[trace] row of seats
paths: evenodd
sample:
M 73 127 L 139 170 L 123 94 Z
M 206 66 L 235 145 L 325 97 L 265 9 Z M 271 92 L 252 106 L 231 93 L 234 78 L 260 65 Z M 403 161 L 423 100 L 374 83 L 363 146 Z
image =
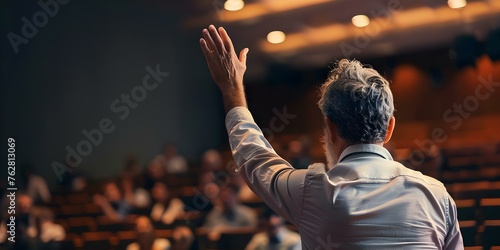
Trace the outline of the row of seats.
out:
M 112 249 L 126 249 L 127 246 L 136 241 L 136 234 L 133 230 L 115 232 L 107 231 L 83 232 L 79 234 L 73 233 L 68 233 L 63 245 L 63 249 L 69 250 L 74 249 L 78 250 L 83 249 L 101 249 L 105 250 Z M 233 231 L 229 233 L 223 233 L 218 240 L 214 241 L 210 240 L 207 235 L 209 233 L 200 228 L 201 229 L 194 230 L 196 235 L 194 244 L 196 244 L 202 249 L 244 249 L 253 236 L 253 235 L 259 231 L 251 230 L 245 230 Z M 164 238 L 174 243 L 173 234 L 173 229 L 158 229 L 154 231 L 157 238 Z
M 478 181 L 476 182 L 454 183 L 445 185 L 447 190 L 450 194 L 455 200 L 460 199 L 470 199 L 491 198 L 500 198 L 500 181 Z
M 111 220 L 107 217 L 102 215 L 96 217 L 86 216 L 82 216 L 56 219 L 56 222 L 64 227 L 66 232 L 80 234 L 85 232 L 106 231 L 114 232 L 132 230 L 134 229 L 134 220 L 139 214 L 129 214 L 123 222 L 118 222 Z M 183 217 L 176 220 L 171 224 L 166 224 L 159 222 L 154 222 L 153 225 L 155 229 L 172 229 L 178 226 L 184 225 L 187 226 L 198 227 L 202 225 L 203 221 L 203 217 L 201 213 L 193 212 L 187 212 Z
M 478 201 L 474 199 L 459 200 L 455 200 L 457 207 L 458 214 L 458 218 L 460 221 L 467 220 L 481 221 L 488 220 L 500 220 L 500 198 L 483 198 Z
M 461 231 L 464 241 L 464 246 L 484 246 L 485 249 L 488 249 L 492 246 L 500 246 L 500 220 L 487 220 L 479 226 L 475 221 L 459 221 Z

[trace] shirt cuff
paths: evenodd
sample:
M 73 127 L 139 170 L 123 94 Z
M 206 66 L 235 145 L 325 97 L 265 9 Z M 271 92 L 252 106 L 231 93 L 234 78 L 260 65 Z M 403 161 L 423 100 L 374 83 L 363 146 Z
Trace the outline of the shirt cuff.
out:
M 248 109 L 248 108 L 241 106 L 240 106 L 232 108 L 226 115 L 225 123 L 228 134 L 230 133 L 234 126 L 235 126 L 241 121 L 249 121 L 253 123 L 254 123 L 254 120 L 252 115 Z

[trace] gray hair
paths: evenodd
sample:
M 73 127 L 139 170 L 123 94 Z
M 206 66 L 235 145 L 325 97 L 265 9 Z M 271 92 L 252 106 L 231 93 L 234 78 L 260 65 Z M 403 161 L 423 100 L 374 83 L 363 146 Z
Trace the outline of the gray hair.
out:
M 383 141 L 387 133 L 387 129 L 390 119 L 393 115 L 394 111 L 393 97 L 387 80 L 382 77 L 377 71 L 372 68 L 364 67 L 359 61 L 353 60 L 341 59 L 337 64 L 329 73 L 327 80 L 321 87 L 321 95 L 318 105 L 324 115 L 333 123 L 338 127 L 340 136 L 344 139 L 352 143 L 375 143 Z

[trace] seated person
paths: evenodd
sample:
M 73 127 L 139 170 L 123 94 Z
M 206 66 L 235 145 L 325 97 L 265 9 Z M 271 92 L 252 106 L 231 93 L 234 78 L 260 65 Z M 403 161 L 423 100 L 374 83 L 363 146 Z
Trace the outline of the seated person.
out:
M 110 219 L 117 222 L 121 222 L 125 220 L 126 216 L 131 210 L 131 206 L 126 201 L 123 197 L 121 192 L 115 182 L 109 182 L 104 185 L 104 189 L 103 191 L 104 195 L 98 194 L 94 195 L 94 203 L 100 206 L 106 216 Z
M 157 222 L 159 221 L 165 224 L 172 224 L 176 218 L 184 214 L 184 205 L 182 201 L 172 195 L 168 188 L 164 183 L 160 182 L 156 182 L 153 187 L 152 191 L 152 196 L 155 202 L 154 206 L 152 208 L 150 216 L 153 221 Z
M 143 177 L 144 188 L 149 191 L 150 191 L 156 182 L 165 180 L 167 175 L 164 168 L 159 160 L 153 159 L 147 164 L 147 167 Z
M 149 192 L 143 188 L 136 185 L 133 180 L 129 178 L 123 177 L 120 182 L 123 193 L 124 198 L 128 204 L 129 204 L 135 208 L 140 209 L 146 209 L 150 207 L 151 202 Z
M 177 153 L 177 150 L 175 146 L 171 145 L 167 145 L 164 150 L 164 153 L 160 155 L 156 156 L 154 160 L 158 161 L 164 169 L 167 174 L 176 174 L 187 173 L 188 171 L 188 166 L 187 162 L 184 157 L 183 157 Z
M 285 225 L 285 220 L 281 217 L 269 209 L 264 215 L 266 222 L 266 231 L 258 233 L 253 236 L 251 240 L 248 244 L 245 249 L 248 250 L 297 250 L 302 249 L 301 244 L 300 235 L 297 233 L 289 230 Z
M 135 221 L 135 229 L 137 237 L 137 242 L 132 243 L 127 246 L 126 250 L 171 250 L 171 243 L 166 239 L 156 238 L 154 228 L 150 220 L 147 216 L 139 216 Z
M 236 229 L 246 229 L 251 230 L 256 228 L 258 223 L 256 216 L 253 210 L 250 208 L 240 204 L 237 198 L 238 191 L 236 186 L 232 185 L 227 185 L 229 186 L 221 187 L 217 203 L 214 207 L 208 214 L 205 220 L 204 227 L 209 233 L 208 238 L 214 241 L 219 239 L 220 233 L 229 232 Z
M 28 233 L 30 237 L 37 239 L 38 244 L 41 249 L 49 248 L 52 249 L 62 249 L 62 241 L 65 239 L 66 235 L 64 228 L 60 225 L 54 222 L 54 215 L 50 208 L 46 207 L 34 207 L 32 210 L 32 218 L 34 222 L 34 226 L 29 228 Z
M 172 237 L 174 241 L 173 245 L 172 250 L 185 250 L 198 249 L 195 240 L 193 233 L 189 227 L 185 226 L 177 226 L 173 231 Z

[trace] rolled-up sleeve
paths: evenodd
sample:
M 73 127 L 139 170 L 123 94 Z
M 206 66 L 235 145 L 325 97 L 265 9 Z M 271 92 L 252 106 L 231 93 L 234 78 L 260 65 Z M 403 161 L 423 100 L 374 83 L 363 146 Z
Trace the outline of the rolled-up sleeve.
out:
M 305 179 L 307 170 L 296 170 L 286 161 L 278 156 L 257 125 L 248 109 L 244 107 L 235 107 L 228 112 L 226 118 L 226 126 L 229 137 L 229 141 L 234 159 L 238 167 L 236 171 L 241 173 L 249 186 L 262 200 L 276 212 L 286 219 L 295 224 L 299 222 L 303 199 L 303 192 Z

